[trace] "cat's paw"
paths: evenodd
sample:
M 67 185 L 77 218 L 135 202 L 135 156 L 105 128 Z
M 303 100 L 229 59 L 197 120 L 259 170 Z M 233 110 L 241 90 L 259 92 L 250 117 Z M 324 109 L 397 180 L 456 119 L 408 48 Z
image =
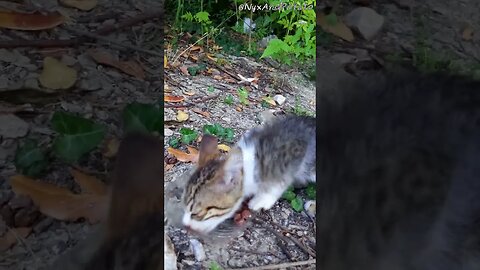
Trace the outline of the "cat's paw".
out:
M 274 205 L 277 200 L 278 199 L 273 196 L 269 195 L 265 195 L 261 196 L 256 196 L 252 198 L 248 204 L 249 209 L 253 210 L 254 211 L 259 211 L 262 209 L 266 210 L 270 209 Z

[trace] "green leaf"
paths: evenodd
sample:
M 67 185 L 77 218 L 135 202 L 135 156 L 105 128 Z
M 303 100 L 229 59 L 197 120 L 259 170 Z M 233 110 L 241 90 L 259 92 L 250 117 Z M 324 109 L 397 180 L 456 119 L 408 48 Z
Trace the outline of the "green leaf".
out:
M 242 87 L 243 88 L 241 88 L 237 90 L 239 97 L 241 103 L 246 105 L 246 104 L 250 103 L 248 101 L 248 91 Z
M 190 67 L 188 67 L 187 70 L 188 71 L 190 75 L 194 76 L 198 73 L 202 71 L 206 70 L 206 66 L 205 64 L 201 64 L 196 66 Z
M 179 138 L 175 137 L 171 138 L 170 139 L 168 143 L 169 145 L 170 146 L 174 148 L 178 148 L 180 143 L 180 142 Z
M 303 210 L 303 200 L 298 196 L 297 196 L 292 200 L 291 199 L 290 203 L 292 207 L 295 211 L 300 212 Z
M 196 18 L 198 22 L 206 22 L 210 21 L 209 18 L 209 13 L 204 11 L 200 11 L 202 12 L 199 12 L 195 14 L 195 18 Z
M 198 133 L 195 131 L 191 129 L 187 128 L 181 128 L 179 132 L 180 132 L 181 136 L 181 142 L 185 144 L 189 144 L 194 141 L 198 137 Z
M 296 195 L 293 191 L 289 190 L 285 191 L 282 195 L 282 198 L 286 199 L 287 201 L 291 201 L 295 199 Z
M 335 13 L 331 13 L 327 15 L 326 14 L 325 19 L 327 23 L 328 24 L 332 26 L 336 25 L 338 22 L 338 21 L 337 17 Z
M 208 92 L 214 92 L 214 90 L 213 86 L 209 86 L 207 89 Z
M 123 119 L 124 129 L 126 133 L 133 132 L 157 132 L 161 134 L 163 131 L 163 110 L 158 106 L 151 104 L 132 103 L 126 106 L 122 113 Z
M 232 142 L 234 138 L 234 130 L 231 128 L 226 128 L 225 127 L 224 132 L 223 138 L 228 142 Z
M 267 48 L 264 51 L 261 57 L 259 58 L 263 58 L 277 54 L 290 51 L 290 48 L 288 44 L 283 41 L 279 39 L 272 39 L 268 44 Z
M 316 185 L 312 183 L 311 183 L 307 186 L 306 191 L 307 197 L 312 200 L 316 199 Z
M 33 140 L 27 140 L 21 147 L 17 149 L 15 156 L 14 162 L 16 167 L 19 172 L 25 175 L 33 177 L 40 175 L 42 171 L 46 168 L 48 163 L 44 153 L 38 146 L 37 141 Z
M 219 264 L 214 261 L 213 261 L 210 263 L 209 270 L 222 270 L 221 266 Z
M 232 105 L 234 101 L 233 96 L 230 94 L 224 99 L 224 103 L 228 105 Z
M 101 125 L 97 124 L 90 120 L 76 116 L 75 115 L 63 112 L 55 112 L 51 120 L 53 128 L 58 134 L 53 143 L 53 151 L 57 157 L 69 163 L 72 163 L 76 161 L 82 156 L 95 148 L 102 140 L 105 134 L 105 128 Z

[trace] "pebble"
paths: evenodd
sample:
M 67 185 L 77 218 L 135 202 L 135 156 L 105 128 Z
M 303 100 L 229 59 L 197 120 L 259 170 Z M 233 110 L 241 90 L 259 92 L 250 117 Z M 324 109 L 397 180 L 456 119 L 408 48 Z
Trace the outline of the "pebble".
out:
M 165 130 L 164 128 L 164 136 L 167 137 L 171 136 L 175 133 L 170 129 L 166 128 Z
M 316 212 L 316 201 L 314 200 L 310 200 L 305 202 L 304 207 L 305 208 L 307 213 L 310 217 L 315 218 Z
M 350 27 L 358 31 L 361 36 L 366 40 L 370 40 L 377 35 L 383 26 L 385 20 L 383 16 L 379 15 L 376 11 L 370 8 L 366 7 L 359 7 L 349 12 L 345 17 L 345 23 Z
M 190 242 L 192 249 L 194 255 L 196 260 L 200 262 L 206 259 L 206 256 L 205 251 L 202 244 L 197 240 L 195 239 L 190 239 Z
M 282 95 L 278 95 L 280 94 L 276 95 L 273 98 L 276 103 L 280 105 L 284 104 L 286 100 L 286 98 Z
M 29 129 L 29 124 L 20 118 L 12 114 L 3 114 L 1 115 L 0 116 L 0 137 L 7 138 L 16 138 L 23 137 L 28 133 Z

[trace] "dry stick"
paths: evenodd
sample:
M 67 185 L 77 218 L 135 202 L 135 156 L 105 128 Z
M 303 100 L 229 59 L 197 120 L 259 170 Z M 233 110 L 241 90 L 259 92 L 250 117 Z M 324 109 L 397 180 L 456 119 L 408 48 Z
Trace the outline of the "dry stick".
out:
M 226 270 L 262 270 L 277 269 L 290 267 L 299 266 L 305 265 L 314 264 L 316 263 L 316 259 L 311 259 L 313 260 L 310 260 L 295 262 L 284 263 L 272 265 L 262 266 L 257 267 L 241 268 L 232 269 L 232 268 Z
M 316 254 L 309 248 L 308 248 L 294 237 L 293 236 L 289 237 L 284 236 L 287 238 L 291 240 L 300 248 L 305 252 L 314 258 L 316 258 Z M 283 231 L 288 232 L 291 234 L 292 234 L 289 230 L 280 225 L 276 223 L 272 220 L 270 223 L 281 229 Z M 261 224 L 265 224 L 267 221 L 264 219 L 258 216 L 255 218 L 258 219 L 257 223 Z M 276 231 L 272 229 L 272 231 L 274 231 L 277 233 Z
M 137 46 L 132 45 L 124 44 L 122 42 L 111 39 L 107 37 L 102 36 L 85 31 L 72 28 L 68 27 L 63 27 L 67 30 L 75 33 L 80 35 L 95 39 L 103 42 L 112 44 L 117 46 L 122 47 L 125 49 L 129 49 L 149 54 L 160 57 L 163 57 L 163 53 L 160 53 L 155 51 L 147 50 Z
M 59 39 L 55 40 L 24 40 L 24 39 L 4 41 L 0 41 L 0 48 L 7 48 L 30 47 L 37 47 L 41 48 L 56 47 L 67 47 L 72 46 L 79 45 L 87 41 L 89 39 L 86 37 L 81 37 L 79 38 L 75 38 L 63 40 Z M 114 32 L 121 29 L 137 24 L 142 21 L 151 19 L 159 17 L 163 14 L 163 11 L 159 10 L 151 13 L 146 14 L 142 14 L 133 18 L 124 21 L 117 24 L 106 26 L 93 33 L 99 35 L 106 35 Z

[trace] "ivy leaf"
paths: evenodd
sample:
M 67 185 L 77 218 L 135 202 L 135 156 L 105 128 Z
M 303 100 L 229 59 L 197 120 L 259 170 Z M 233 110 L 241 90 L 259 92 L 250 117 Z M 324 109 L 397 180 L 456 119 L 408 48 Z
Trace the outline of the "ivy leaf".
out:
M 199 12 L 195 14 L 195 18 L 196 18 L 198 22 L 208 22 L 209 20 L 209 13 L 204 11 L 200 11 L 202 12 Z
M 198 137 L 198 133 L 195 131 L 191 129 L 187 128 L 181 128 L 179 132 L 180 132 L 181 136 L 181 142 L 185 144 L 189 144 L 194 141 Z
M 306 193 L 308 198 L 312 200 L 316 199 L 316 185 L 312 183 L 308 185 L 306 189 Z
M 290 191 L 289 190 L 285 191 L 282 195 L 282 198 L 286 199 L 287 201 L 291 201 L 295 199 L 296 195 L 293 191 Z
M 180 142 L 179 138 L 175 137 L 174 138 L 170 138 L 169 143 L 168 141 L 169 146 L 173 147 L 174 148 L 178 148 L 180 143 Z
M 122 113 L 125 132 L 127 133 L 135 131 L 140 132 L 157 132 L 162 134 L 163 130 L 163 109 L 156 105 L 150 104 L 133 103 L 126 106 Z
M 228 105 L 232 105 L 234 101 L 233 98 L 234 97 L 230 94 L 224 99 L 224 103 Z
M 224 134 L 223 138 L 228 142 L 232 142 L 234 137 L 234 130 L 231 128 L 225 128 L 224 130 Z
M 295 211 L 300 212 L 303 210 L 303 200 L 298 196 L 297 196 L 292 200 L 291 199 L 290 203 L 292 207 Z
M 51 120 L 52 127 L 58 134 L 53 144 L 53 152 L 61 159 L 69 163 L 72 163 L 76 161 L 82 156 L 95 148 L 102 140 L 105 134 L 105 128 L 101 125 L 97 124 L 90 120 L 67 113 L 63 112 L 55 112 Z
M 47 160 L 43 151 L 38 146 L 38 142 L 34 140 L 27 140 L 17 151 L 15 157 L 15 165 L 18 171 L 23 174 L 32 177 L 39 176 L 43 170 L 47 167 Z

